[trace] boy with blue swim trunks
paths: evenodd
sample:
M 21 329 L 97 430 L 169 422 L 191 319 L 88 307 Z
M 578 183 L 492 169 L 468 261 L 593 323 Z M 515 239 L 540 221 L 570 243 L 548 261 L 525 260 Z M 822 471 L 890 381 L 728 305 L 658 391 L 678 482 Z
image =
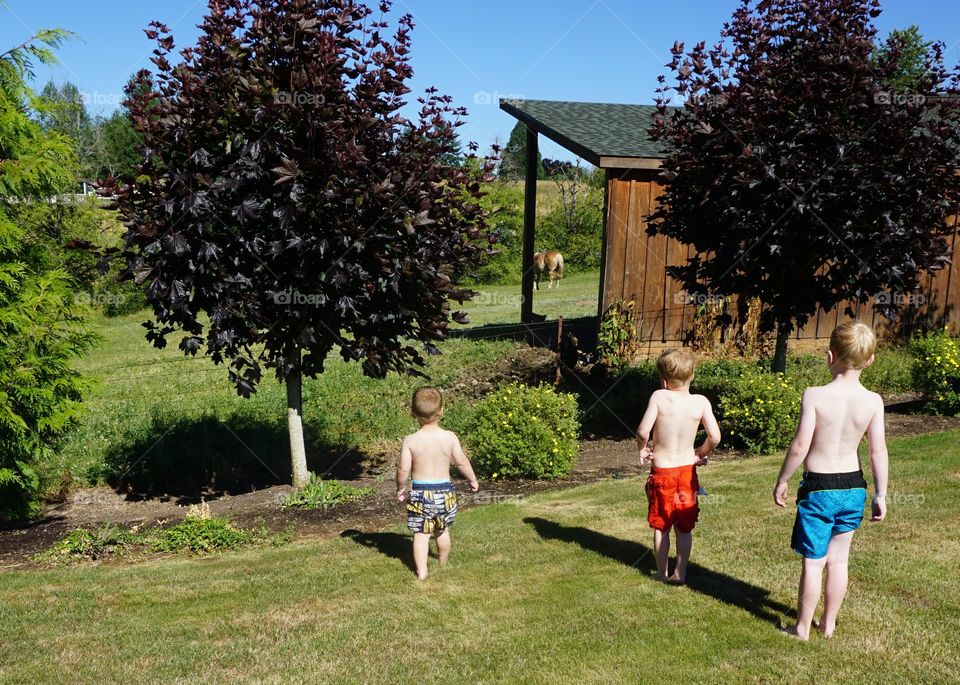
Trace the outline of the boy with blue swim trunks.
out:
M 792 536 L 792 548 L 803 556 L 796 623 L 783 632 L 802 640 L 808 640 L 814 613 L 820 598 L 822 573 L 826 567 L 823 616 L 818 626 L 826 638 L 832 636 L 836 626 L 836 618 L 847 590 L 849 550 L 853 534 L 863 518 L 867 485 L 861 469 L 858 450 L 863 435 L 867 437 L 875 491 L 872 507 L 872 521 L 879 521 L 885 518 L 888 471 L 888 455 L 885 443 L 883 402 L 880 396 L 864 388 L 859 381 L 862 370 L 873 363 L 876 339 L 873 329 L 860 322 L 847 322 L 832 332 L 827 360 L 833 379 L 827 385 L 809 388 L 803 393 L 799 426 L 780 470 L 774 493 L 776 505 L 786 507 L 787 481 L 802 463 L 805 470 L 797 493 L 797 513 Z
M 420 424 L 420 429 L 404 439 L 397 471 L 397 500 L 407 503 L 407 522 L 414 535 L 413 552 L 417 577 L 422 580 L 427 577 L 427 561 L 431 535 L 436 539 L 440 565 L 446 563 L 451 547 L 449 528 L 457 514 L 457 496 L 450 478 L 451 461 L 467 480 L 471 491 L 476 492 L 480 485 L 455 433 L 440 428 L 439 420 L 443 412 L 443 401 L 440 391 L 432 387 L 422 387 L 414 393 L 410 411 Z M 413 480 L 412 489 L 406 493 L 407 479 L 412 474 Z

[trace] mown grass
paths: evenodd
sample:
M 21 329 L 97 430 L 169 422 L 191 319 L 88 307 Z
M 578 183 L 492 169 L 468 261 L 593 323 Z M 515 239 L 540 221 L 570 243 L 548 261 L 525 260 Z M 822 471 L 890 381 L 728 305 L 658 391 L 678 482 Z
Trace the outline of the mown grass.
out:
M 952 504 L 960 476 L 955 449 L 960 431 L 891 441 L 890 519 L 880 524 L 865 523 L 854 539 L 850 590 L 835 639 L 801 644 L 779 635 L 774 626 L 793 610 L 800 563 L 788 546 L 793 513 L 773 507 L 770 493 L 780 459 L 776 456 L 710 465 L 700 473 L 708 494 L 697 530 L 688 587 L 678 589 L 651 580 L 650 537 L 640 479 L 614 480 L 466 511 L 455 522 L 452 564 L 418 584 L 407 566 L 409 539 L 400 525 L 385 531 L 228 553 L 207 560 L 163 559 L 136 565 L 85 565 L 63 569 L 10 572 L 0 575 L 0 682 L 24 682 L 364 682 L 605 683 L 609 682 L 774 683 L 953 682 L 960 667 L 960 588 L 955 571 L 960 561 L 960 514 Z
M 599 280 L 599 272 L 592 271 L 578 272 L 575 265 L 568 265 L 567 275 L 550 290 L 545 276 L 542 281 L 540 290 L 533 292 L 533 311 L 553 320 L 562 315 L 565 319 L 597 315 Z M 472 325 L 497 324 L 514 324 L 520 322 L 521 291 L 520 273 L 515 284 L 505 285 L 480 285 L 471 287 L 480 294 L 472 301 L 465 303 L 463 309 L 469 313 Z

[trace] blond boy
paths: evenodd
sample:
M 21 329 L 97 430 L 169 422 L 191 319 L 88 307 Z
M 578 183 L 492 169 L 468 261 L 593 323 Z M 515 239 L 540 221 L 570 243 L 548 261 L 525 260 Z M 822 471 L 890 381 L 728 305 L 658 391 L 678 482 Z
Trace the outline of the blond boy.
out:
M 662 388 L 652 394 L 636 434 L 641 465 L 651 459 L 653 463 L 646 485 L 648 501 L 648 522 L 654 530 L 654 546 L 658 577 L 673 584 L 683 584 L 692 547 L 692 531 L 698 518 L 699 508 L 697 499 L 700 487 L 695 466 L 707 464 L 708 455 L 720 443 L 721 435 L 709 401 L 705 396 L 689 392 L 695 368 L 695 356 L 687 349 L 668 349 L 656 360 Z M 669 532 L 676 528 L 677 556 L 673 575 L 668 572 L 670 542 Z M 696 433 L 702 424 L 708 436 L 699 448 L 695 447 Z M 653 439 L 650 447 L 651 430 Z
M 413 552 L 417 577 L 424 580 L 427 576 L 427 562 L 430 536 L 436 537 L 439 564 L 446 564 L 451 544 L 449 529 L 457 513 L 457 496 L 450 478 L 451 461 L 467 480 L 471 490 L 475 493 L 480 485 L 455 433 L 440 428 L 439 420 L 443 413 L 443 399 L 439 390 L 432 387 L 422 387 L 414 392 L 410 411 L 420 425 L 420 429 L 403 440 L 396 478 L 398 502 L 407 502 L 408 526 L 414 533 Z M 412 488 L 408 495 L 405 487 L 412 470 Z
M 860 385 L 861 370 L 873 364 L 876 340 L 873 330 L 862 322 L 849 322 L 836 327 L 831 336 L 827 362 L 833 378 L 827 385 L 805 389 L 801 402 L 801 414 L 796 435 L 787 452 L 775 486 L 774 497 L 777 506 L 786 507 L 787 482 L 802 462 L 804 471 L 797 495 L 797 513 L 792 538 L 792 548 L 803 556 L 796 623 L 783 631 L 802 640 L 807 640 L 820 597 L 822 572 L 826 568 L 823 616 L 818 626 L 827 638 L 834 633 L 838 613 L 847 590 L 849 550 L 854 532 L 861 523 L 867 495 L 858 450 L 863 435 L 867 436 L 875 490 L 871 519 L 878 522 L 886 516 L 888 457 L 884 433 L 884 410 L 882 398 Z

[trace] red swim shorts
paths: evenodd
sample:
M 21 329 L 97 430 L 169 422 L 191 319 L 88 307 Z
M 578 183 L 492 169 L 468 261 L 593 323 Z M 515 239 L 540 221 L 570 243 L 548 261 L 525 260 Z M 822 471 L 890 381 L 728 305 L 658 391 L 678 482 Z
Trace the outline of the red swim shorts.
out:
M 699 488 L 695 465 L 688 465 L 674 468 L 664 468 L 652 467 L 645 488 L 648 500 L 648 521 L 651 527 L 657 530 L 666 531 L 675 525 L 679 533 L 690 533 L 697 522 L 699 510 L 697 495 Z

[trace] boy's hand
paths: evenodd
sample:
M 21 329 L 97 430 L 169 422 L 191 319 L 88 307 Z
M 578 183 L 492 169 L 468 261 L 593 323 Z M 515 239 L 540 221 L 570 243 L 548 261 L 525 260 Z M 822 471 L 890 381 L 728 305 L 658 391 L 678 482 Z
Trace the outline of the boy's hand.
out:
M 703 456 L 699 456 L 698 460 L 695 462 L 695 466 L 701 466 L 709 464 L 709 460 L 708 456 L 704 455 Z
M 885 519 L 886 513 L 886 500 L 885 495 L 881 495 L 877 496 L 875 495 L 872 502 L 872 514 L 871 521 L 881 521 Z
M 654 451 L 652 447 L 645 447 L 639 451 L 639 463 L 641 466 L 652 460 Z
M 472 492 L 477 492 L 479 489 L 479 485 L 478 481 L 474 480 L 468 483 L 469 487 Z
M 788 486 L 786 482 L 778 482 L 773 493 L 775 502 L 780 507 L 786 507 L 786 499 Z
M 403 503 L 406 499 L 406 493 L 405 488 L 402 488 L 397 490 L 396 496 L 398 501 Z

